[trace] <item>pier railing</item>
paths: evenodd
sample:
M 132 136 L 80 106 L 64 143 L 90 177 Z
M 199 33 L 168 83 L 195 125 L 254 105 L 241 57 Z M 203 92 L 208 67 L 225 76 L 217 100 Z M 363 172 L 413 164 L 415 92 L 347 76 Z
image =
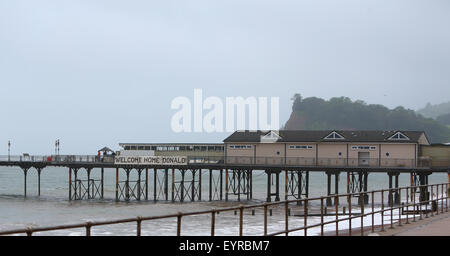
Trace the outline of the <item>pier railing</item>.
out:
M 309 236 L 308 232 L 315 228 L 320 230 L 314 234 L 325 235 L 362 235 L 372 232 L 383 232 L 387 228 L 393 228 L 446 212 L 448 212 L 448 195 L 450 188 L 450 183 L 403 187 L 392 189 L 384 189 L 358 193 L 340 194 L 320 197 L 290 200 L 252 205 L 242 205 L 234 207 L 202 211 L 145 217 L 141 217 L 104 221 L 99 221 L 44 227 L 34 227 L 5 231 L 0 231 L 0 235 L 25 234 L 29 236 L 41 232 L 81 228 L 85 229 L 85 235 L 90 237 L 93 227 L 127 223 L 136 223 L 136 236 L 141 236 L 143 222 L 161 219 L 176 220 L 176 230 L 173 235 L 181 236 L 183 231 L 188 235 L 190 230 L 182 230 L 182 223 L 183 217 L 192 216 L 210 216 L 210 235 L 214 236 L 216 232 L 216 218 L 220 217 L 219 213 L 234 211 L 236 216 L 239 211 L 239 230 L 237 235 L 241 236 L 245 235 L 244 212 L 251 210 L 253 216 L 255 209 L 262 209 L 264 217 L 262 235 L 267 236 L 288 235 L 294 232 L 300 232 L 305 236 Z M 272 213 L 272 208 L 282 209 L 282 214 L 284 218 L 284 229 L 269 233 L 268 215 Z M 291 217 L 291 207 L 297 207 L 302 210 L 303 225 L 290 225 L 290 220 L 297 217 Z M 315 213 L 309 210 L 312 203 L 320 204 L 320 212 Z M 313 217 L 320 217 L 320 222 L 312 224 L 308 221 Z M 375 206 L 375 196 L 381 197 L 381 205 Z M 360 220 L 359 227 L 352 228 L 353 220 Z M 347 221 L 347 227 L 339 230 L 339 224 Z M 375 219 L 378 215 L 381 219 L 380 224 L 375 225 Z M 329 229 L 325 234 L 325 228 L 331 225 L 334 227 L 334 232 Z M 324 221 L 326 216 L 334 216 L 333 220 Z M 352 198 L 358 198 L 358 204 L 352 204 Z M 371 221 L 368 226 L 363 224 L 369 217 Z M 398 217 L 394 221 L 394 212 L 398 212 Z M 386 217 L 390 217 L 388 223 L 384 222 Z M 349 207 L 341 211 L 340 206 Z M 352 212 L 354 208 L 360 212 Z M 329 205 L 334 201 L 334 206 Z

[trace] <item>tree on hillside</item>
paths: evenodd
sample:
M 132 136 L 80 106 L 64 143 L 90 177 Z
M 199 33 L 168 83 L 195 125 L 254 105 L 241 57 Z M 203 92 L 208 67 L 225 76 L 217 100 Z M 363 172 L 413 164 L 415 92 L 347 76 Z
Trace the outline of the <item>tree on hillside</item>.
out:
M 353 102 L 349 97 L 338 97 L 332 98 L 328 101 L 316 97 L 302 98 L 300 94 L 296 94 L 293 98 L 293 112 L 299 118 L 292 118 L 286 123 L 285 128 L 290 129 L 320 130 L 327 129 L 343 129 L 366 130 L 424 130 L 432 142 L 446 142 L 450 141 L 450 130 L 449 128 L 430 118 L 425 118 L 414 111 L 400 106 L 394 109 L 390 109 L 382 105 L 376 104 L 368 104 L 363 101 L 358 100 Z M 302 120 L 301 124 L 295 120 Z
M 425 117 L 432 118 L 436 118 L 441 115 L 450 114 L 450 101 L 444 103 L 433 105 L 429 103 L 423 108 L 418 110 L 417 112 Z
M 448 114 L 441 115 L 436 118 L 437 121 L 444 125 L 445 125 L 449 126 L 450 124 L 450 113 Z

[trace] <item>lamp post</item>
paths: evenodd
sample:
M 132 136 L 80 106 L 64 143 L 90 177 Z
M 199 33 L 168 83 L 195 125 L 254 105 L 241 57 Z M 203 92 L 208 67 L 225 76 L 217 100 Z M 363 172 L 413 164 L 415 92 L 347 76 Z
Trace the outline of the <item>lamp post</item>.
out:
M 10 162 L 10 151 L 11 143 L 12 142 L 8 141 L 8 162 Z

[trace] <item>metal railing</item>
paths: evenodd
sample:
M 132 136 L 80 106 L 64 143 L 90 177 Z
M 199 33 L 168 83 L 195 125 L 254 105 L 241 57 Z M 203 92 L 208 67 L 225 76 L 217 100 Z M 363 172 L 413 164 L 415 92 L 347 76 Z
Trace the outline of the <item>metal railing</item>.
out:
M 142 228 L 142 222 L 163 219 L 176 219 L 176 236 L 182 235 L 181 225 L 183 217 L 198 215 L 211 215 L 210 235 L 214 237 L 216 230 L 216 218 L 218 213 L 233 211 L 239 211 L 239 236 L 244 236 L 244 211 L 251 209 L 263 209 L 264 215 L 263 225 L 264 229 L 263 236 L 289 235 L 294 232 L 302 231 L 306 237 L 312 228 L 320 227 L 320 236 L 325 235 L 324 226 L 335 224 L 335 230 L 334 235 L 338 236 L 345 232 L 350 236 L 358 233 L 362 236 L 366 233 L 365 229 L 370 229 L 370 232 L 384 231 L 385 227 L 394 228 L 394 211 L 398 211 L 398 218 L 395 225 L 399 226 L 431 216 L 438 215 L 448 211 L 448 195 L 450 188 L 450 183 L 395 188 L 356 193 L 343 194 L 268 203 L 233 207 L 202 211 L 146 217 L 140 216 L 133 218 L 105 221 L 100 221 L 45 227 L 33 227 L 4 231 L 0 231 L 0 235 L 25 234 L 29 236 L 39 232 L 84 228 L 86 236 L 91 236 L 92 227 L 128 223 L 136 223 L 136 236 L 141 236 Z M 268 213 L 270 208 L 281 206 L 284 210 L 284 229 L 268 234 Z M 290 208 L 294 204 L 303 206 L 303 226 L 289 227 Z M 333 199 L 338 203 L 342 197 L 348 208 L 348 212 L 339 213 L 339 204 L 335 204 L 334 220 L 325 221 L 323 217 L 328 216 L 326 202 Z M 309 213 L 309 206 L 314 202 L 320 202 L 320 214 Z M 352 213 L 353 207 L 352 200 L 355 196 L 359 198 L 357 206 L 361 209 L 359 213 Z M 316 224 L 307 224 L 312 215 L 320 218 L 320 222 Z M 381 209 L 377 210 L 375 206 L 375 198 L 378 194 L 381 198 Z M 351 227 L 353 219 L 360 219 L 360 227 L 356 230 Z M 344 230 L 338 228 L 339 223 L 348 221 L 348 228 Z M 374 220 L 377 213 L 381 218 L 381 225 L 375 226 Z M 364 226 L 364 219 L 370 216 L 372 221 L 370 226 Z M 390 217 L 390 222 L 386 225 L 384 219 L 386 211 Z M 340 214 L 349 216 L 344 218 L 339 218 Z M 371 202 L 365 200 L 370 194 Z M 416 201 L 417 190 L 420 195 Z M 403 224 L 402 215 L 406 217 Z M 402 203 L 402 195 L 405 195 Z

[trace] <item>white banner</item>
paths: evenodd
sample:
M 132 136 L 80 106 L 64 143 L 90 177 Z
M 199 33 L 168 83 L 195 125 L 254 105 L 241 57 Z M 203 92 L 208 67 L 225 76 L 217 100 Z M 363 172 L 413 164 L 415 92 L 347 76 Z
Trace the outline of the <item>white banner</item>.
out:
M 188 160 L 187 156 L 115 156 L 115 161 L 114 159 L 115 164 L 120 165 L 187 165 L 188 161 Z

